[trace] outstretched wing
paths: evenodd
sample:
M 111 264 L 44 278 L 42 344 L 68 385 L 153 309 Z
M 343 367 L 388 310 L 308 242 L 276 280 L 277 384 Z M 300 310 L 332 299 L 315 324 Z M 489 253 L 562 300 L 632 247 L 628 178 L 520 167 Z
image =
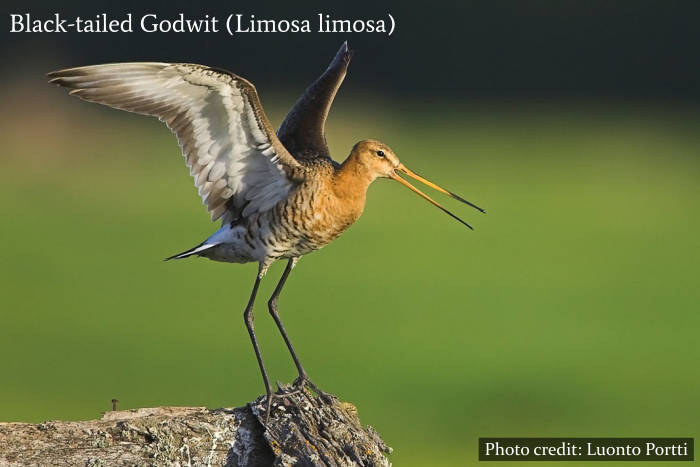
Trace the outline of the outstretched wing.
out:
M 315 82 L 308 87 L 286 116 L 277 133 L 282 144 L 298 159 L 320 157 L 330 157 L 330 153 L 325 136 L 325 122 L 335 96 L 345 77 L 352 55 L 345 41 L 326 70 Z
M 264 113 L 254 86 L 244 79 L 226 71 L 193 64 L 143 63 L 118 63 L 74 68 L 48 73 L 51 82 L 72 90 L 69 93 L 88 101 L 105 104 L 119 109 L 159 117 L 176 135 L 200 196 L 214 220 L 224 216 L 224 222 L 230 221 L 266 210 L 287 196 L 297 180 L 300 166 L 279 141 Z

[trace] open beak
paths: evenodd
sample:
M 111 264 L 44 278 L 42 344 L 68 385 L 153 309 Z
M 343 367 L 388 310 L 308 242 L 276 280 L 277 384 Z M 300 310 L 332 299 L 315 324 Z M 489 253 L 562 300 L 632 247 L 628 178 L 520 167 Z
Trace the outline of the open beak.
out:
M 472 226 L 448 210 L 411 184 L 403 178 L 398 175 L 399 173 L 404 174 L 429 186 L 434 189 L 462 202 L 484 213 L 487 212 L 486 211 L 470 202 L 422 177 L 407 168 L 402 164 L 400 164 L 390 176 L 392 179 L 402 184 L 443 211 L 469 228 L 473 230 Z

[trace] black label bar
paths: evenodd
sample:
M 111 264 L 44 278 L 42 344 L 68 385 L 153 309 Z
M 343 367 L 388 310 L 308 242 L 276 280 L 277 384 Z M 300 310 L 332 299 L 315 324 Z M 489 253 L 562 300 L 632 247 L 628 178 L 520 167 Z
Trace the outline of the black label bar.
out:
M 694 438 L 479 438 L 479 461 L 694 461 Z

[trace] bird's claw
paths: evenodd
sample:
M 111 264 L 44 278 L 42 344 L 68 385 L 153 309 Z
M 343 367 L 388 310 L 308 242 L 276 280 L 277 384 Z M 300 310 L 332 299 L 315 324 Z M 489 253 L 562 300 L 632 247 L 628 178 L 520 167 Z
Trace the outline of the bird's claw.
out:
M 271 392 L 266 395 L 267 402 L 266 409 L 265 421 L 264 425 L 268 425 L 269 419 L 272 409 L 272 402 L 277 399 L 280 400 L 287 398 L 287 397 L 301 393 L 302 389 L 291 391 L 285 391 L 281 388 L 279 383 L 277 383 L 278 387 L 278 391 L 274 393 Z
M 274 393 L 270 392 L 266 396 L 267 401 L 265 419 L 264 425 L 268 425 L 269 419 L 272 409 L 272 404 L 275 399 L 280 400 L 303 392 L 307 389 L 309 389 L 317 396 L 327 401 L 331 400 L 333 396 L 319 389 L 305 374 L 295 379 L 292 385 L 293 391 L 288 391 L 277 382 L 278 391 Z
M 298 388 L 301 390 L 308 388 L 312 390 L 316 395 L 324 399 L 328 400 L 331 396 L 330 394 L 325 392 L 320 389 L 305 375 L 301 375 L 293 382 L 293 386 Z

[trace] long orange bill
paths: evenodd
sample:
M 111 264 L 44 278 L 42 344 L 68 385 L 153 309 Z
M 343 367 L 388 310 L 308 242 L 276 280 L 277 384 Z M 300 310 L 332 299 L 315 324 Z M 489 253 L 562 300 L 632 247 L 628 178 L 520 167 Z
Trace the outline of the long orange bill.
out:
M 425 184 L 438 191 L 462 202 L 474 208 L 483 213 L 487 213 L 485 210 L 466 200 L 452 192 L 448 191 L 424 178 L 412 171 L 407 168 L 402 164 L 400 164 L 397 170 Z
M 412 185 L 407 181 L 398 175 L 398 172 L 403 173 L 437 190 L 469 205 L 480 211 L 485 213 L 485 211 L 477 206 L 467 201 L 455 194 L 446 190 L 414 173 L 401 164 L 397 168 L 391 178 L 407 187 L 432 204 L 467 227 L 473 230 L 473 227 L 435 201 L 427 195 Z

